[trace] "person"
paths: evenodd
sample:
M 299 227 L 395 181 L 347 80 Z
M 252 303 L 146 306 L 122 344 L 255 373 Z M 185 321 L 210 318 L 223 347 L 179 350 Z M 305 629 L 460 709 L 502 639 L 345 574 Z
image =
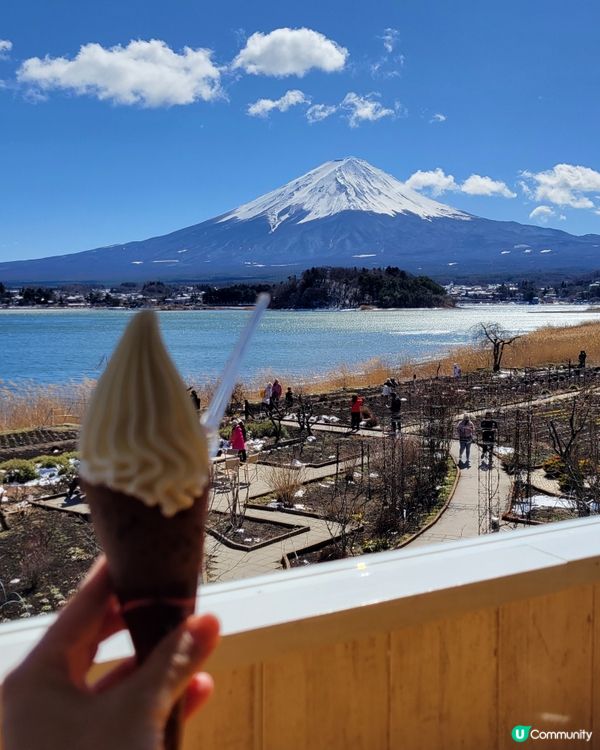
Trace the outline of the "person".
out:
M 585 351 L 586 350 L 581 350 L 578 356 L 579 368 L 581 369 L 585 368 L 585 366 L 587 355 Z
M 188 388 L 190 397 L 195 410 L 199 415 L 201 404 L 201 400 L 194 388 Z
M 282 393 L 282 387 L 278 380 L 275 379 L 272 386 L 271 399 L 271 406 L 277 406 L 281 397 Z
M 113 634 L 125 628 L 111 584 L 105 559 L 101 557 L 94 565 L 80 588 L 24 661 L 6 677 L 3 687 L 3 750 L 23 750 L 27 748 L 94 750 L 161 750 L 166 721 L 176 702 L 184 697 L 186 718 L 203 706 L 213 691 L 212 679 L 207 673 L 197 672 L 218 643 L 219 623 L 213 615 L 192 616 L 160 642 L 144 663 L 137 665 L 133 659 L 123 662 L 90 686 L 85 682 L 99 644 Z
M 247 457 L 246 448 L 246 443 L 243 430 L 238 421 L 234 421 L 230 439 L 232 449 L 237 450 L 241 463 L 245 462 Z
M 252 415 L 252 409 L 250 403 L 248 399 L 244 399 L 244 417 L 245 421 L 249 421 Z
M 390 381 L 386 380 L 382 387 L 382 396 L 386 401 L 387 403 L 387 398 L 389 397 L 391 392 Z
M 482 451 L 481 457 L 483 462 L 487 454 L 488 466 L 491 467 L 492 465 L 494 445 L 497 441 L 498 424 L 496 420 L 493 419 L 491 411 L 486 411 L 480 425 L 481 429 Z
M 291 387 L 288 386 L 285 396 L 285 405 L 288 409 L 293 407 L 294 402 L 294 398 L 293 393 Z
M 266 385 L 263 392 L 262 400 L 263 408 L 268 411 L 269 411 L 271 407 L 272 397 L 272 385 L 269 381 Z
M 400 397 L 394 390 L 391 395 L 390 405 L 391 417 L 391 424 L 392 432 L 395 434 L 401 430 L 401 408 L 402 402 Z
M 356 432 L 360 428 L 361 414 L 362 407 L 364 402 L 364 399 L 356 394 L 354 394 L 351 399 L 351 430 Z
M 475 431 L 475 426 L 466 413 L 457 427 L 460 448 L 459 449 L 459 465 L 463 464 L 462 459 L 463 451 L 465 454 L 466 459 L 465 463 L 466 467 L 470 467 L 470 453 L 471 445 Z
M 453 368 L 453 377 L 457 380 L 461 378 L 462 372 L 460 365 L 458 363 L 454 363 Z

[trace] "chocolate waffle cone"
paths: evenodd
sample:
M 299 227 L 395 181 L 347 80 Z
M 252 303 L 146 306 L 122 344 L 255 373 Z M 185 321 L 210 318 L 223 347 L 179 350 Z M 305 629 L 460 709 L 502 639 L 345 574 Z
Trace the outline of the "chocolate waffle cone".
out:
M 194 611 L 198 582 L 202 561 L 205 520 L 208 500 L 208 487 L 192 506 L 169 517 L 164 516 L 159 507 L 149 507 L 137 498 L 110 489 L 102 485 L 92 485 L 83 480 L 82 485 L 85 491 L 97 537 L 106 555 L 111 579 L 122 609 L 123 618 L 130 632 L 138 661 L 143 662 L 162 638 L 181 624 Z M 182 705 L 177 704 L 165 729 L 165 750 L 174 750 L 179 747 Z

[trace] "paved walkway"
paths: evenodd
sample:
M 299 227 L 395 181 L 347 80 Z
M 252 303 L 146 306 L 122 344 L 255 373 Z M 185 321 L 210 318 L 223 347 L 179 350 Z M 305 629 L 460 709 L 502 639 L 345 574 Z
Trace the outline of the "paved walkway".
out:
M 480 533 L 480 515 L 483 534 L 487 531 L 487 513 L 480 507 L 485 505 L 487 497 L 493 497 L 493 506 L 500 508 L 500 516 L 506 508 L 511 488 L 511 479 L 500 467 L 499 458 L 490 472 L 479 468 L 481 459 L 479 446 L 473 444 L 471 454 L 471 468 L 461 470 L 454 494 L 446 510 L 432 527 L 414 540 L 410 546 L 416 546 L 476 536 Z M 336 524 L 306 516 L 267 510 L 247 509 L 246 518 L 259 518 L 294 525 L 306 525 L 310 529 L 306 532 L 253 551 L 233 550 L 212 537 L 207 536 L 206 547 L 210 580 L 229 580 L 252 576 L 280 569 L 282 556 L 329 539 L 339 533 L 340 527 Z M 268 494 L 272 491 L 266 477 L 269 467 L 255 463 L 256 475 L 252 480 L 248 495 L 249 501 Z M 534 405 L 571 398 L 576 394 L 570 392 L 507 405 L 503 409 L 510 410 L 528 404 Z M 305 482 L 333 476 L 335 472 L 335 465 L 316 468 L 305 467 Z M 89 515 L 89 507 L 82 503 L 65 507 L 61 498 L 44 502 L 49 507 Z M 338 424 L 314 423 L 310 428 L 315 432 L 329 432 L 349 434 L 348 426 Z M 227 512 L 227 493 L 215 491 L 211 505 L 211 509 Z M 535 472 L 535 485 L 547 491 L 556 490 L 555 484 L 543 477 L 543 472 Z M 360 437 L 381 438 L 385 435 L 381 430 L 362 429 L 355 433 Z M 458 441 L 452 441 L 451 454 L 458 462 Z M 486 409 L 471 412 L 472 416 L 480 416 Z M 415 425 L 406 425 L 402 431 L 410 431 Z M 296 421 L 286 420 L 282 424 L 296 425 Z M 339 466 L 354 464 L 353 459 Z M 242 489 L 243 499 L 246 492 Z M 457 422 L 461 415 L 456 415 Z
M 211 582 L 244 578 L 281 569 L 283 556 L 327 540 L 339 535 L 342 529 L 339 524 L 298 514 L 250 508 L 245 513 L 247 519 L 262 519 L 274 522 L 308 527 L 308 531 L 256 550 L 248 551 L 236 550 L 226 546 L 211 536 L 207 536 L 206 549 L 208 577 Z M 266 478 L 271 467 L 263 464 L 256 464 L 257 478 L 252 481 L 247 499 L 252 500 L 273 492 Z M 335 475 L 335 464 L 317 468 L 307 467 L 303 469 L 305 483 Z M 228 512 L 230 493 L 219 491 L 218 486 L 213 493 L 210 505 L 211 509 L 223 512 Z M 341 464 L 340 468 L 354 464 L 352 460 Z M 242 487 L 241 497 L 245 499 L 245 491 Z
M 447 508 L 434 525 L 414 540 L 410 545 L 411 547 L 477 536 L 480 534 L 480 515 L 481 517 L 481 533 L 489 533 L 489 514 L 485 511 L 487 497 L 493 498 L 491 505 L 500 509 L 500 515 L 504 512 L 510 493 L 512 480 L 500 466 L 499 459 L 495 459 L 492 469 L 482 468 L 486 465 L 481 462 L 480 447 L 473 443 L 471 450 L 471 467 L 460 469 L 460 476 L 452 498 Z M 451 453 L 455 461 L 458 462 L 459 441 L 452 441 Z

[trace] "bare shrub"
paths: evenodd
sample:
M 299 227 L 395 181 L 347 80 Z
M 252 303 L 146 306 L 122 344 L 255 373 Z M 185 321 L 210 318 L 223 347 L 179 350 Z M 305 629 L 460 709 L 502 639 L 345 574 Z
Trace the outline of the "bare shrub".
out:
M 26 582 L 26 591 L 31 592 L 35 591 L 39 584 L 42 574 L 50 568 L 54 562 L 54 558 L 49 551 L 50 545 L 51 532 L 47 529 L 41 526 L 33 526 L 28 537 L 23 546 L 23 558 L 21 562 L 21 578 Z
M 306 468 L 302 465 L 295 465 L 283 463 L 272 466 L 266 466 L 263 474 L 266 484 L 273 492 L 277 500 L 287 507 L 293 507 L 295 493 L 300 489 L 306 478 L 307 473 Z

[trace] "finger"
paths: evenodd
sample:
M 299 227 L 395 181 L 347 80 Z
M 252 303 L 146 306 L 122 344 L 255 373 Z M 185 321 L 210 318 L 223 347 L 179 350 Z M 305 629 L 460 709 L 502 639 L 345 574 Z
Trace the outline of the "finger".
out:
M 157 647 L 132 678 L 132 687 L 152 711 L 166 718 L 175 703 L 183 693 L 188 683 L 217 644 L 219 635 L 219 622 L 213 615 L 205 615 L 201 617 L 190 617 L 183 626 L 166 637 Z
M 112 592 L 105 557 L 100 557 L 94 564 L 83 581 L 79 589 L 60 613 L 56 620 L 47 633 L 43 640 L 47 644 L 59 648 L 65 644 L 72 645 L 74 638 L 80 639 L 89 638 L 90 634 L 97 634 L 100 626 L 104 623 L 104 618 Z
M 135 671 L 137 664 L 137 660 L 134 655 L 118 664 L 119 665 L 90 685 L 90 691 L 94 693 L 101 693 L 124 681 L 130 675 Z
M 98 644 L 102 638 L 122 628 L 111 586 L 104 558 L 100 558 L 93 566 L 78 591 L 62 611 L 30 656 L 27 661 L 39 668 L 45 665 L 60 672 L 70 679 L 81 681 L 93 658 Z
M 208 673 L 202 672 L 194 675 L 191 679 L 185 691 L 184 702 L 184 719 L 188 719 L 207 702 L 214 690 L 214 683 L 212 678 Z

